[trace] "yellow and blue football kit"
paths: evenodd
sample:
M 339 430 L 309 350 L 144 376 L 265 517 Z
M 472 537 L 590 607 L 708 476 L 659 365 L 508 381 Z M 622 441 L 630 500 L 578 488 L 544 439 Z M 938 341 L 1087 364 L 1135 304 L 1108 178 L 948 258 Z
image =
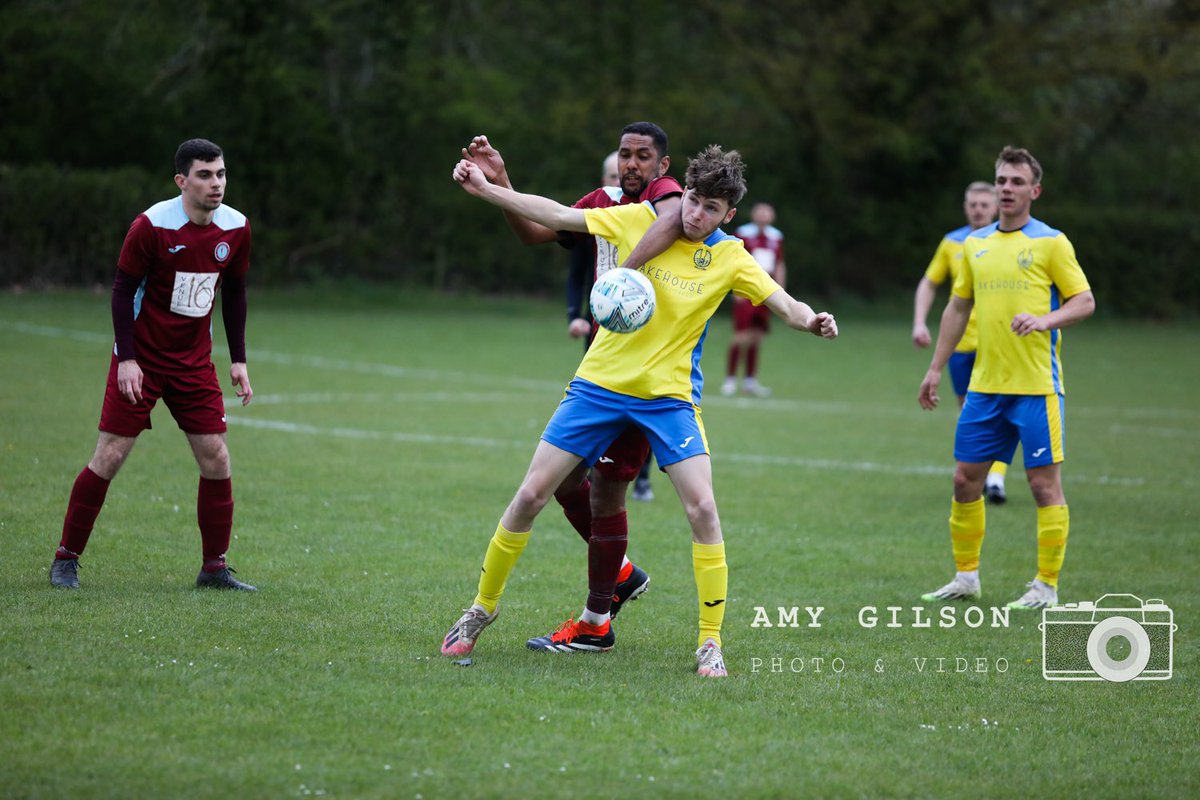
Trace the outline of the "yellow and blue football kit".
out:
M 630 423 L 644 429 L 661 468 L 708 451 L 699 409 L 703 387 L 700 359 L 710 320 L 728 291 L 760 304 L 780 288 L 745 250 L 740 239 L 717 230 L 702 242 L 676 241 L 662 254 L 640 269 L 653 283 L 657 300 L 654 315 L 643 328 L 623 335 L 602 329 L 581 363 L 559 407 L 541 438 L 590 462 L 601 455 L 610 442 Z M 648 203 L 585 211 L 589 231 L 613 243 L 623 261 L 656 217 L 652 206 Z
M 1004 232 L 996 223 L 967 235 L 961 269 L 953 288 L 954 295 L 973 300 L 978 334 L 977 359 L 956 435 L 955 459 L 968 463 L 1010 459 L 1019 439 L 1022 444 L 1027 468 L 1062 462 L 1065 457 L 1063 415 L 1064 387 L 1061 360 L 1061 331 L 1056 329 L 1019 336 L 1010 329 L 1013 318 L 1022 312 L 1040 316 L 1059 308 L 1063 300 L 1090 289 L 1068 237 L 1038 220 L 1032 219 L 1019 230 Z
M 963 243 L 972 229 L 968 224 L 950 232 L 944 236 L 923 276 L 936 286 L 940 286 L 948 280 L 952 288 L 960 269 L 963 256 Z M 966 395 L 975 359 L 976 343 L 975 315 L 973 311 L 962 336 L 947 364 L 954 391 L 957 396 L 962 397 Z
M 1061 359 L 1061 330 L 1050 330 L 1019 336 L 1010 327 L 1017 314 L 1043 315 L 1059 308 L 1064 300 L 1090 289 L 1068 237 L 1033 217 L 1019 230 L 1004 232 L 997 223 L 969 234 L 964 241 L 962 267 L 952 290 L 955 295 L 973 300 L 977 329 L 977 359 L 956 431 L 955 457 L 959 462 L 980 463 L 994 459 L 1009 461 L 1019 440 L 1023 447 L 1025 468 L 1048 466 L 1065 460 L 1064 389 Z M 1056 589 L 1069 533 L 1069 508 L 1064 503 L 1037 509 L 1038 580 Z M 950 528 L 956 566 L 960 572 L 977 571 L 986 525 L 983 499 L 968 503 L 951 502 Z
M 974 300 L 978 339 L 978 358 L 969 391 L 996 393 L 1043 395 L 1064 393 L 1060 358 L 1062 333 L 1058 330 L 1035 332 L 1020 338 L 1010 329 L 1013 318 L 1022 312 L 1041 316 L 1060 307 L 1064 299 L 1091 289 L 1066 235 L 1033 218 L 1020 231 L 1002 232 L 996 223 L 967 235 L 962 266 L 953 288 L 954 295 Z
M 968 224 L 946 234 L 941 241 L 924 275 L 932 284 L 940 286 L 948 280 L 953 287 L 961 268 L 965 240 L 973 230 Z M 974 315 L 972 314 L 962 338 L 956 347 L 955 352 L 974 352 L 976 348 L 976 337 Z

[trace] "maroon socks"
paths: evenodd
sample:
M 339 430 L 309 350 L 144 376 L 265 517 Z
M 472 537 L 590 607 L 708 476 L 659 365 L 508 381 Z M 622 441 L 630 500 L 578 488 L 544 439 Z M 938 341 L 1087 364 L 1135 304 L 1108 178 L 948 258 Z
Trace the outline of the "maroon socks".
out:
M 231 479 L 212 480 L 200 477 L 197 501 L 197 518 L 202 539 L 203 557 L 203 569 L 207 572 L 216 572 L 226 568 L 225 555 L 230 544 L 234 505 Z
M 76 478 L 70 496 L 59 547 L 56 554 L 56 558 L 78 558 L 85 549 L 97 518 L 103 505 L 110 482 L 100 477 L 86 465 Z

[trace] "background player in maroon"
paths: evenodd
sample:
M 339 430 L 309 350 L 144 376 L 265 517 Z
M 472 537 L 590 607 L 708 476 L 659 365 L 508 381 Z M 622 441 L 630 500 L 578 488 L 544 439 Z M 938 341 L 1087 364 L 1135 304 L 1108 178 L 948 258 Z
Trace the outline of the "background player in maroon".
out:
M 231 536 L 233 500 L 223 398 L 211 356 L 211 315 L 216 292 L 221 292 L 223 317 L 231 358 L 230 377 L 244 406 L 253 396 L 246 365 L 245 348 L 246 297 L 245 286 L 251 243 L 250 227 L 245 215 L 223 204 L 227 173 L 220 147 L 202 138 L 182 142 L 175 155 L 175 180 L 181 195 L 153 206 L 133 220 L 121 251 L 112 292 L 112 312 L 115 340 L 94 455 L 76 479 L 71 492 L 60 543 L 49 573 L 52 585 L 78 589 L 77 562 L 87 543 L 111 482 L 130 453 L 140 432 L 151 427 L 150 412 L 160 397 L 185 434 L 200 470 L 197 511 L 204 558 L 196 586 L 254 591 L 255 587 L 235 579 L 225 560 Z
M 744 359 L 744 378 L 741 389 L 745 394 L 762 397 L 769 396 L 770 390 L 757 381 L 758 354 L 762 339 L 769 329 L 771 311 L 764 306 L 756 306 L 747 299 L 734 296 L 733 303 L 734 335 L 727 354 L 727 371 L 721 394 L 728 396 L 737 393 L 737 376 L 739 361 Z M 786 267 L 784 262 L 783 235 L 773 224 L 775 220 L 775 210 L 769 203 L 759 202 L 753 206 L 751 214 L 752 221 L 735 229 L 736 235 L 743 240 L 747 250 L 763 268 L 782 287 L 786 288 Z
M 620 436 L 591 469 L 583 463 L 565 479 L 554 494 L 570 524 L 589 545 L 589 586 L 588 611 L 615 616 L 624 603 L 644 592 L 650 577 L 626 558 L 628 526 L 625 502 L 629 483 L 635 479 L 649 455 L 649 444 L 640 430 L 633 426 Z M 637 121 L 622 129 L 617 152 L 618 186 L 602 186 L 574 202 L 574 208 L 599 208 L 649 201 L 655 206 L 662 235 L 643 246 L 639 245 L 630 257 L 648 261 L 666 249 L 682 232 L 679 210 L 682 186 L 666 174 L 670 164 L 667 135 L 657 124 Z M 616 249 L 603 238 L 556 231 L 506 211 L 506 221 L 525 245 L 558 241 L 569 247 L 587 246 L 594 255 L 594 278 L 618 265 Z M 484 136 L 477 136 L 462 153 L 475 163 L 490 182 L 513 189 L 501 155 Z M 621 563 L 616 587 L 597 576 L 612 573 L 609 564 Z

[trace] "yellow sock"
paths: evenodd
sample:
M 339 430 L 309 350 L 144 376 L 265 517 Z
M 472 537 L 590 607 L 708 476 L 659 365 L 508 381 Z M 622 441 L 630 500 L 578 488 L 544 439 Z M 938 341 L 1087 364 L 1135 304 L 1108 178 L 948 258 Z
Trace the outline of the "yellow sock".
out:
M 490 541 L 486 552 L 480 577 L 478 594 L 474 602 L 484 608 L 490 614 L 494 612 L 505 587 L 506 581 L 528 541 L 530 532 L 512 533 L 499 524 L 495 533 Z
M 1038 569 L 1038 579 L 1051 586 L 1057 588 L 1058 576 L 1064 560 L 1069 527 L 1069 513 L 1067 505 L 1042 507 L 1037 509 Z
M 728 569 L 726 561 L 724 544 L 701 544 L 693 542 L 693 566 L 699 601 L 699 629 L 698 646 L 703 644 L 709 638 L 714 639 L 719 647 L 721 644 L 720 632 L 725 611 L 728 582 Z
M 1009 465 L 1004 462 L 998 460 L 993 462 L 992 466 L 990 468 L 989 473 L 998 475 L 1004 477 L 1006 474 Z
M 953 552 L 957 571 L 964 572 L 978 570 L 980 557 L 985 530 L 985 511 L 983 498 L 970 503 L 960 503 L 952 500 L 951 513 L 949 520 Z

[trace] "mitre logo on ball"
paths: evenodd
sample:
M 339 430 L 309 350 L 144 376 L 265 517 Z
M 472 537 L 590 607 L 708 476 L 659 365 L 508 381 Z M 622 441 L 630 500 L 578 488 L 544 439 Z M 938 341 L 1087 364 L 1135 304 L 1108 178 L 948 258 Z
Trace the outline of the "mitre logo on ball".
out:
M 630 333 L 643 327 L 653 316 L 656 305 L 656 298 L 652 282 L 641 272 L 625 268 L 616 268 L 607 271 L 598 278 L 591 291 L 590 304 L 593 318 L 602 328 L 617 333 Z

